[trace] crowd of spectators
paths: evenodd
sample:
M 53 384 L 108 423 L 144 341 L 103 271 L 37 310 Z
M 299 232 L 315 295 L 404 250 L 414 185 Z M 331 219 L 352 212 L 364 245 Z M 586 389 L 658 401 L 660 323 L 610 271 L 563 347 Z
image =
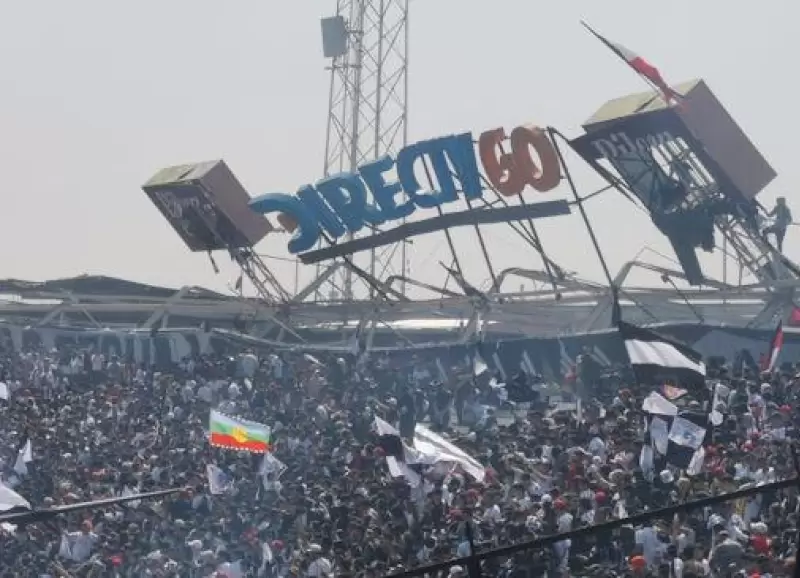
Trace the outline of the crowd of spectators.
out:
M 419 357 L 401 364 L 377 356 L 365 362 L 292 353 L 240 352 L 232 356 L 186 359 L 172 368 L 148 368 L 87 350 L 5 352 L 0 362 L 8 399 L 0 399 L 0 478 L 38 509 L 178 486 L 182 491 L 166 498 L 78 512 L 47 523 L 0 527 L 0 576 L 193 577 L 226 576 L 376 578 L 406 569 L 468 555 L 471 537 L 478 550 L 520 542 L 740 488 L 795 475 L 790 449 L 800 377 L 793 368 L 767 375 L 750 372 L 735 376 L 723 366 L 713 378 L 728 384 L 733 391 L 724 423 L 715 429 L 701 471 L 691 476 L 657 459 L 655 478 L 644 475 L 639 458 L 645 435 L 641 401 L 653 389 L 634 385 L 624 374 L 608 373 L 599 384 L 582 384 L 587 400 L 578 412 L 567 402 L 570 388 L 545 387 L 521 371 L 500 388 L 496 379 L 475 378 L 474 367 L 449 368 L 446 382 L 435 360 Z M 483 575 L 504 577 L 655 576 L 687 578 L 706 576 L 791 576 L 797 540 L 798 493 L 791 488 L 582 537 L 482 561 Z M 455 468 L 431 467 L 423 472 L 424 483 L 415 487 L 391 475 L 373 426 L 376 415 L 396 426 L 405 437 L 412 437 L 415 423 L 427 423 L 487 468 L 481 483 Z M 269 469 L 261 455 L 212 448 L 206 440 L 210 409 L 269 425 L 273 435 Z M 707 392 L 689 392 L 677 404 L 707 404 Z M 440 573 L 451 578 L 466 576 L 466 567 L 456 564 Z M 209 483 L 209 464 L 225 475 L 213 489 Z M 32 459 L 19 461 L 29 441 Z

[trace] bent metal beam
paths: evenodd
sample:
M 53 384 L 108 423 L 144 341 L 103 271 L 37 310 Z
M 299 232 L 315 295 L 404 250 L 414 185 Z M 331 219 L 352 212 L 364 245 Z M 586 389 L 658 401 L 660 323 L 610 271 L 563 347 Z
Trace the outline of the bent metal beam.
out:
M 501 223 L 512 221 L 550 217 L 571 214 L 569 202 L 563 200 L 541 202 L 534 204 L 503 207 L 493 209 L 467 210 L 447 213 L 436 217 L 407 223 L 390 230 L 301 254 L 300 259 L 305 264 L 312 264 L 402 241 L 408 238 L 450 228 L 468 225 Z

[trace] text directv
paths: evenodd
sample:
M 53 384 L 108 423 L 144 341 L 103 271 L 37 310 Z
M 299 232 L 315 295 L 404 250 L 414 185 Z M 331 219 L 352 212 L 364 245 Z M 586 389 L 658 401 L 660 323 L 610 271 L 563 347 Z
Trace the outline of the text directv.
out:
M 262 214 L 279 213 L 278 220 L 285 230 L 294 233 L 287 247 L 292 254 L 302 253 L 313 248 L 324 231 L 330 238 L 337 239 L 349 233 L 357 233 L 366 226 L 376 226 L 410 216 L 417 208 L 432 208 L 459 200 L 459 189 L 467 200 L 475 200 L 482 196 L 484 188 L 471 132 L 419 142 L 403 148 L 395 159 L 388 155 L 361 166 L 357 172 L 336 174 L 300 188 L 296 195 L 269 192 L 250 201 L 251 209 Z M 554 147 L 544 130 L 535 126 L 519 126 L 510 133 L 510 152 L 503 151 L 503 144 L 507 137 L 503 128 L 483 132 L 478 141 L 478 151 L 487 182 L 504 196 L 519 195 L 528 184 L 541 193 L 551 190 L 560 182 L 560 164 Z M 438 189 L 429 190 L 420 185 L 414 167 L 419 161 L 431 175 L 430 181 L 438 183 Z M 388 174 L 394 168 L 397 180 L 387 181 Z M 538 161 L 533 160 L 531 148 L 537 153 Z

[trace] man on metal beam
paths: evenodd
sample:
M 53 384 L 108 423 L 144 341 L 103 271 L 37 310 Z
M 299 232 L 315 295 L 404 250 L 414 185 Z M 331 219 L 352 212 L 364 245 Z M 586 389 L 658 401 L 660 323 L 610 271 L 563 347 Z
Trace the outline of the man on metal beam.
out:
M 776 239 L 776 246 L 779 252 L 783 253 L 783 241 L 785 237 L 788 226 L 792 223 L 792 215 L 786 203 L 785 197 L 778 197 L 775 207 L 771 211 L 767 213 L 767 216 L 773 218 L 773 223 L 763 230 L 764 237 L 768 237 L 770 234 L 774 234 Z

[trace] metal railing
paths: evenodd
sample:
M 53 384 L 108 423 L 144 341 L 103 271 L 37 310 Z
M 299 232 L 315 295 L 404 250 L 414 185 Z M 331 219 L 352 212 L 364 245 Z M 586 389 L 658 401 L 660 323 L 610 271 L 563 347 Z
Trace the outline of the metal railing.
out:
M 484 569 L 486 562 L 517 556 L 519 560 L 530 559 L 557 543 L 563 541 L 611 531 L 626 525 L 636 526 L 655 519 L 671 519 L 675 514 L 694 510 L 755 495 L 794 487 L 800 489 L 800 475 L 790 479 L 762 484 L 749 488 L 705 498 L 581 528 L 567 532 L 550 535 L 524 542 L 485 550 L 480 550 L 475 547 L 471 525 L 466 524 L 466 533 L 470 546 L 470 555 L 441 562 L 418 567 L 399 573 L 391 574 L 388 578 L 410 578 L 414 577 L 433 578 L 446 578 L 451 568 L 458 565 L 465 572 L 461 575 L 470 578 L 492 578 L 497 575 L 496 571 L 488 572 Z M 529 569 L 527 576 L 524 572 L 513 576 L 526 576 L 533 578 L 544 574 L 539 570 L 535 570 L 528 565 Z M 795 569 L 795 578 L 800 578 L 800 564 Z M 797 542 L 800 546 L 800 534 Z

